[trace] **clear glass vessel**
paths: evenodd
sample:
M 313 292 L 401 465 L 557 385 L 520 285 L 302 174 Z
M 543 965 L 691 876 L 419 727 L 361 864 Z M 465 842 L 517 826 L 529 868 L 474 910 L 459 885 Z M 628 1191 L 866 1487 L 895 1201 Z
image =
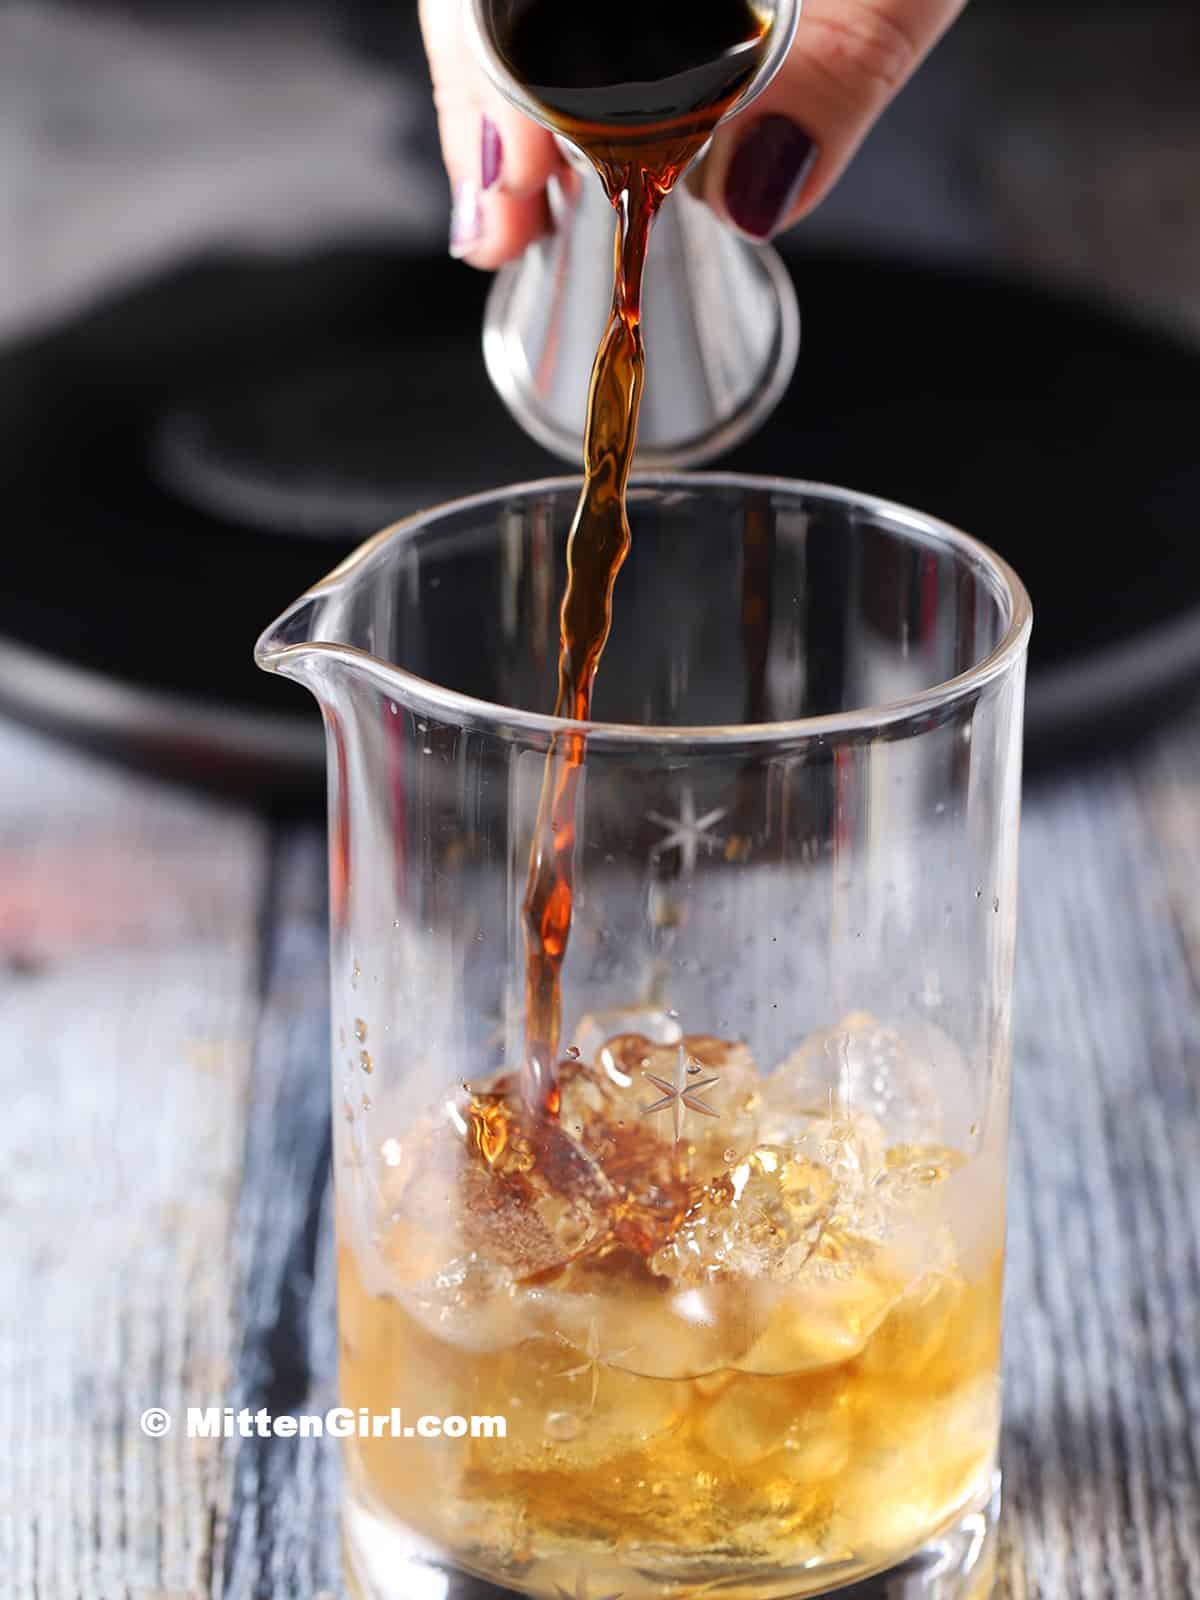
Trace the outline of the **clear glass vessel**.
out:
M 305 683 L 321 702 L 329 748 L 334 1093 L 342 1401 L 383 1417 L 398 1408 L 409 1435 L 347 1439 L 345 1529 L 350 1581 L 371 1600 L 467 1593 L 471 1576 L 552 1600 L 648 1600 L 712 1590 L 740 1600 L 846 1592 L 902 1600 L 985 1596 L 994 1568 L 1002 1267 L 1023 682 L 1031 609 L 1019 579 L 990 552 L 935 520 L 860 494 L 785 481 L 696 476 L 642 480 L 630 494 L 634 547 L 621 577 L 591 725 L 558 724 L 542 710 L 553 701 L 565 539 L 579 486 L 570 479 L 512 488 L 432 511 L 382 533 L 283 615 L 258 644 L 259 663 Z M 552 739 L 586 737 L 574 853 L 574 917 L 564 961 L 556 1081 L 547 1101 L 524 1093 L 525 887 L 544 766 Z M 465 1418 L 426 1438 L 422 1417 Z

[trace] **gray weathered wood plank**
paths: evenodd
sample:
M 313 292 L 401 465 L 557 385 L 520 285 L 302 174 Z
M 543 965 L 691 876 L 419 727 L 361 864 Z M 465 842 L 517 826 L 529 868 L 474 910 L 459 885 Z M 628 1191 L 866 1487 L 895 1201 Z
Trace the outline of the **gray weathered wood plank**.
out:
M 255 1016 L 255 973 L 265 833 L 247 814 L 136 778 L 4 728 L 0 736 L 0 1355 L 0 1593 L 44 1599 L 208 1593 L 231 1481 L 219 1442 L 143 1438 L 137 1423 L 143 1409 L 157 1404 L 175 1412 L 199 1395 L 224 1395 L 230 1387 L 234 1304 L 228 1245 L 242 1166 L 244 1116 Z
M 1145 779 L 1195 738 L 1186 726 L 1151 751 L 1035 789 L 1027 801 L 1024 834 L 1007 1338 L 1007 1489 L 1031 1593 L 1047 1597 L 1143 1596 L 1163 1600 L 1200 1592 L 1200 1484 L 1193 1431 L 1200 1366 L 1196 1334 L 1200 1297 L 1197 1256 L 1200 1155 L 1200 1060 L 1195 980 L 1170 906 L 1183 884 L 1160 850 L 1154 810 L 1138 800 Z M 1192 816 L 1200 818 L 1200 791 L 1191 791 Z
M 275 1414 L 322 1414 L 335 1403 L 336 1360 L 329 1138 L 330 1102 L 327 930 L 323 833 L 305 826 L 287 833 L 274 854 L 264 953 L 263 1011 L 258 1036 L 243 1190 L 232 1243 L 241 1294 L 239 1359 L 228 1404 Z M 233 1442 L 234 1498 L 220 1592 L 229 1600 L 257 1600 L 278 1595 L 311 1597 L 340 1586 L 340 1553 L 337 1526 L 338 1454 L 332 1439 L 252 1439 Z

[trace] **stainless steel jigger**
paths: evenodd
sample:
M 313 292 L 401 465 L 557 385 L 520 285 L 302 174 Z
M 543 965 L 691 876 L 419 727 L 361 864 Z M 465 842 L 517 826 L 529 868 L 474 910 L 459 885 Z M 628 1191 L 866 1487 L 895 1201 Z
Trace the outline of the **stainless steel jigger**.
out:
M 658 212 L 643 287 L 647 371 L 635 464 L 644 471 L 674 469 L 703 462 L 727 450 L 755 429 L 776 406 L 792 377 L 799 349 L 799 314 L 792 281 L 774 249 L 753 245 L 724 225 L 680 184 Z M 614 214 L 598 178 L 583 153 L 556 134 L 570 165 L 565 181 L 552 180 L 550 201 L 556 229 L 498 274 L 484 312 L 484 361 L 494 386 L 519 424 L 544 447 L 575 464 L 582 458 L 589 375 L 611 305 Z M 744 108 L 770 82 L 792 44 L 801 0 L 761 0 L 770 20 L 763 62 L 729 115 Z M 492 83 L 523 112 L 546 125 L 540 109 L 508 71 L 490 42 L 483 15 L 487 0 L 465 0 L 469 35 Z

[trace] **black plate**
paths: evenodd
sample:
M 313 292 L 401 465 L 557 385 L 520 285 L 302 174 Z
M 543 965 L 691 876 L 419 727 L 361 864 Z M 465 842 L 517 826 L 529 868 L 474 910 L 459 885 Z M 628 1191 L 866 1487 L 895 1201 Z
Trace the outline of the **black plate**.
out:
M 363 537 L 392 519 L 439 500 L 564 469 L 519 432 L 489 388 L 478 347 L 486 280 L 448 263 L 373 248 L 282 261 L 206 260 L 173 272 L 0 357 L 1 484 L 9 531 L 0 607 L 0 691 L 10 706 L 35 721 L 216 782 L 308 781 L 321 766 L 318 723 L 298 692 L 256 672 L 249 651 L 262 626 Z M 1200 680 L 1200 454 L 1194 425 L 1200 354 L 1178 340 L 1071 297 L 979 274 L 851 257 L 793 256 L 804 321 L 803 351 L 790 394 L 762 432 L 727 459 L 730 467 L 849 484 L 935 512 L 981 537 L 1009 558 L 1029 584 L 1037 615 L 1030 677 L 1029 748 L 1034 758 L 1106 740 L 1148 723 Z

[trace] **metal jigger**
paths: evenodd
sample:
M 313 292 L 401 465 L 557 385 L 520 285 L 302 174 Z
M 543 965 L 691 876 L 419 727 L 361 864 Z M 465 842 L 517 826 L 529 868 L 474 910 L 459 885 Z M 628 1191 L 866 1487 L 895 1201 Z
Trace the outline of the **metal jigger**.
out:
M 758 426 L 782 397 L 794 370 L 799 348 L 799 314 L 791 279 L 774 249 L 751 244 L 723 224 L 680 184 L 664 203 L 654 226 L 643 291 L 647 371 L 635 464 L 643 470 L 666 470 L 697 464 L 729 449 Z M 498 274 L 486 307 L 483 335 L 484 360 L 494 386 L 519 424 L 543 446 L 575 464 L 581 459 L 590 371 L 611 305 L 614 213 L 587 157 L 559 137 L 570 164 L 565 178 L 550 185 L 555 231 Z M 489 40 L 483 14 L 486 0 L 465 0 L 469 32 L 492 83 L 525 113 L 546 125 L 538 106 L 508 72 Z M 769 83 L 789 49 L 799 16 L 799 0 L 774 0 L 762 65 L 731 112 L 739 111 Z

